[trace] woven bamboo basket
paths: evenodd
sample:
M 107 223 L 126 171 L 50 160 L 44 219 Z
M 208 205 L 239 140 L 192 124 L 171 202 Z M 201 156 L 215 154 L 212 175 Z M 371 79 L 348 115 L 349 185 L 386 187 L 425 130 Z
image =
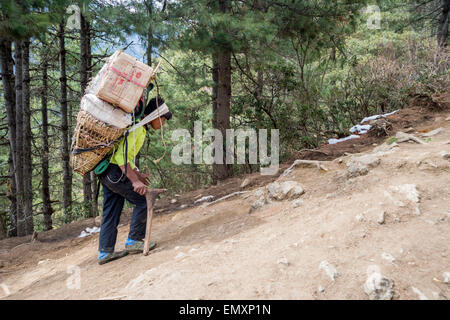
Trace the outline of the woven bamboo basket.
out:
M 77 123 L 72 140 L 72 146 L 70 150 L 90 148 L 101 146 L 100 148 L 76 154 L 71 153 L 70 158 L 70 164 L 73 170 L 74 171 L 82 175 L 94 169 L 97 164 L 104 158 L 114 145 L 115 141 L 122 136 L 126 129 L 126 128 L 121 129 L 108 125 L 92 116 L 91 114 L 83 110 L 80 110 L 77 117 Z

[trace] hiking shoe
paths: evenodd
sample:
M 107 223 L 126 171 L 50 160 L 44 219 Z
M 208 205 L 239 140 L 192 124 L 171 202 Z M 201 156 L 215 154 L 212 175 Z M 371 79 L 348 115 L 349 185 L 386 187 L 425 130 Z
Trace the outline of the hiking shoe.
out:
M 142 253 L 144 249 L 144 241 L 139 241 L 135 240 L 127 239 L 125 246 L 125 251 L 126 251 L 131 254 Z M 156 247 L 156 243 L 155 242 L 151 242 L 150 245 L 150 250 L 154 249 Z
M 99 265 L 103 265 L 104 264 L 121 258 L 129 254 L 128 253 L 127 251 L 114 252 L 112 253 L 105 252 L 100 251 L 97 260 Z

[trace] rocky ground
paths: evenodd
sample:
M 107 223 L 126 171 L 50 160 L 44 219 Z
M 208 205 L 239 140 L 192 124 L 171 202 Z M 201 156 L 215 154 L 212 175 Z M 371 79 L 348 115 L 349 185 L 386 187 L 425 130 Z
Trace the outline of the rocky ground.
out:
M 152 235 L 158 246 L 149 256 L 135 255 L 101 266 L 96 263 L 98 233 L 84 238 L 64 237 L 55 230 L 32 243 L 10 239 L 0 242 L 0 297 L 6 299 L 448 299 L 450 295 L 450 120 L 448 111 L 428 114 L 419 125 L 412 122 L 406 123 L 388 138 L 376 138 L 356 149 L 353 154 L 344 152 L 336 157 L 304 157 L 283 167 L 280 175 L 269 180 L 258 180 L 252 175 L 233 183 L 233 187 L 207 201 L 198 201 L 195 206 L 166 213 L 155 218 Z M 126 215 L 119 230 L 117 250 L 122 248 L 128 231 Z M 78 235 L 85 227 L 95 225 L 92 219 L 71 225 Z M 325 153 L 339 148 L 339 144 L 318 149 Z M 204 189 L 190 204 L 210 194 Z M 345 141 L 345 146 L 362 142 Z M 232 195 L 220 201 L 225 194 Z

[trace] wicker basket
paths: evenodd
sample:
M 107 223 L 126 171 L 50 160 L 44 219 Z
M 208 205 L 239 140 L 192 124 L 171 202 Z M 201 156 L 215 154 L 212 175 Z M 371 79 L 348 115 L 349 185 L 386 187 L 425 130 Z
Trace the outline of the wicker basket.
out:
M 103 159 L 113 146 L 115 141 L 122 136 L 126 129 L 122 129 L 107 125 L 107 124 L 97 119 L 87 112 L 83 110 L 80 110 L 77 117 L 77 124 L 74 133 L 70 157 L 70 165 L 74 171 L 82 175 L 94 169 L 97 164 Z M 92 148 L 94 147 L 97 149 L 76 154 L 73 153 L 74 150 L 79 149 Z M 101 146 L 100 149 L 96 147 Z

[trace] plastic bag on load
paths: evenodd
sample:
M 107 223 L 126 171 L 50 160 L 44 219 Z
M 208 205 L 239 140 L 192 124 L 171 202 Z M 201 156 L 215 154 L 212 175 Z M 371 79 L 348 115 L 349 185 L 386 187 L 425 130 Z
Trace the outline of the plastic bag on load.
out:
M 131 125 L 132 121 L 132 115 L 123 111 L 119 108 L 115 108 L 110 104 L 100 99 L 93 94 L 87 93 L 82 99 L 80 109 L 88 112 L 97 119 L 109 125 L 119 128 L 125 128 Z

